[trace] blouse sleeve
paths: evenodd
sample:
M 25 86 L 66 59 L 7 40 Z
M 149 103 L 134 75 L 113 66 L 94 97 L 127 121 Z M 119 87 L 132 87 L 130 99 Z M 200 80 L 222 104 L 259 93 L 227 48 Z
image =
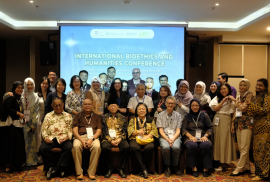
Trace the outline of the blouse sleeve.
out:
M 151 126 L 152 124 L 152 129 L 150 133 L 148 133 L 152 135 L 157 138 L 158 138 L 158 132 L 155 122 L 155 120 L 153 120 Z
M 65 110 L 69 113 L 71 113 L 73 109 L 70 107 L 70 105 L 72 101 L 72 96 L 71 92 L 68 92 L 67 96 L 66 97 L 65 106 Z
M 230 107 L 230 114 L 234 113 L 236 109 L 236 106 L 234 101 L 232 101 Z
M 252 103 L 250 104 L 247 111 L 248 115 L 254 116 L 257 115 L 262 115 L 260 116 L 267 115 L 269 113 L 270 109 L 270 100 L 269 93 L 267 93 L 264 98 L 264 101 L 262 106 L 258 105 L 260 104 Z
M 182 122 L 182 129 L 181 127 L 182 132 L 182 136 L 184 136 L 188 133 L 190 132 L 187 130 L 187 120 L 185 116 Z
M 31 111 L 31 122 L 30 127 L 32 128 L 36 128 L 36 124 L 39 118 L 39 99 L 37 95 L 36 96 L 36 101 L 34 107 L 32 107 L 30 113 Z
M 214 112 L 215 110 L 214 111 L 215 106 L 219 105 L 218 104 L 218 101 L 217 96 L 213 98 L 210 102 L 209 106 Z
M 182 107 L 180 109 L 184 110 L 185 113 L 189 113 L 189 107 L 186 106 L 182 104 Z
M 128 130 L 128 138 L 130 138 L 131 137 L 133 132 L 135 131 L 134 118 L 133 118 L 129 121 Z

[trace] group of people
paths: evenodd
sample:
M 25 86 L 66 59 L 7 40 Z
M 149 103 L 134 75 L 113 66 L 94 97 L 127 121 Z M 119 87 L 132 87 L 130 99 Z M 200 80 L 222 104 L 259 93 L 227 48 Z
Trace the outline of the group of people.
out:
M 32 78 L 25 79 L 23 83 L 19 81 L 14 82 L 10 91 L 4 95 L 2 106 L 2 118 L 0 124 L 0 145 L 4 147 L 0 152 L 0 163 L 5 166 L 7 172 L 25 166 L 37 165 L 39 157 L 50 167 L 47 173 L 47 180 L 58 174 L 64 178 L 68 165 L 69 157 L 72 153 L 78 180 L 83 178 L 82 161 L 82 151 L 87 149 L 91 151 L 88 173 L 90 179 L 94 179 L 100 154 L 106 159 L 107 171 L 104 175 L 107 179 L 111 176 L 113 171 L 109 154 L 112 147 L 118 147 L 121 153 L 121 163 L 118 170 L 119 177 L 126 178 L 124 168 L 129 155 L 132 153 L 140 167 L 141 175 L 145 178 L 149 177 L 146 165 L 150 160 L 156 146 L 160 144 L 165 166 L 165 176 L 171 176 L 171 174 L 182 175 L 178 166 L 181 146 L 186 148 L 187 167 L 192 169 L 192 175 L 198 178 L 199 174 L 196 165 L 197 156 L 201 156 L 203 163 L 203 177 L 209 176 L 208 170 L 212 168 L 213 159 L 216 171 L 225 170 L 226 165 L 237 159 L 235 138 L 236 136 L 240 154 L 240 158 L 231 176 L 237 176 L 246 173 L 250 173 L 249 150 L 253 137 L 253 150 L 256 176 L 251 180 L 259 180 L 268 176 L 270 158 L 270 110 L 270 104 L 267 79 L 258 79 L 256 85 L 256 95 L 254 96 L 250 90 L 250 82 L 246 79 L 242 79 L 239 84 L 238 95 L 236 89 L 228 84 L 228 74 L 220 73 L 217 81 L 212 82 L 207 94 L 205 82 L 199 81 L 195 84 L 194 92 L 191 93 L 188 81 L 180 79 L 176 83 L 177 89 L 173 97 L 166 76 L 161 75 L 160 80 L 161 85 L 158 91 L 153 90 L 153 79 L 147 77 L 146 82 L 140 79 L 140 70 L 136 68 L 132 70 L 133 80 L 125 81 L 115 77 L 115 68 L 110 67 L 107 74 L 103 73 L 91 79 L 91 85 L 87 84 L 88 72 L 83 70 L 77 75 L 72 76 L 69 85 L 72 90 L 65 95 L 66 83 L 64 79 L 58 78 L 55 71 L 50 71 L 48 77 L 43 77 L 39 85 L 38 93 L 34 93 L 35 83 Z M 59 161 L 55 163 L 54 155 L 50 151 L 58 146 L 62 151 Z

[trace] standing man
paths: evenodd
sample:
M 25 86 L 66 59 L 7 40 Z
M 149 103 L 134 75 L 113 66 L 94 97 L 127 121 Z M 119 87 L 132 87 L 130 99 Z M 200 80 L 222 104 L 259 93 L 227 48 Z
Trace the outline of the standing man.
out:
M 72 116 L 68 113 L 64 112 L 64 103 L 62 99 L 55 97 L 52 104 L 53 111 L 45 115 L 44 121 L 41 128 L 42 136 L 44 142 L 41 145 L 39 150 L 43 160 L 50 167 L 47 173 L 47 180 L 49 180 L 54 177 L 55 177 L 58 172 L 60 172 L 60 177 L 63 178 L 66 170 L 68 166 L 68 162 L 71 154 L 72 146 L 71 137 L 72 139 Z M 50 150 L 57 147 L 62 149 L 60 158 L 56 166 L 54 166 L 55 160 L 54 155 Z
M 225 83 L 227 82 L 228 84 L 228 77 L 227 73 L 223 72 L 219 74 L 218 75 L 218 80 L 217 80 L 220 84 Z M 236 89 L 232 86 L 231 87 L 231 94 L 235 99 L 237 94 L 237 93 Z
M 103 117 L 102 121 L 103 129 L 102 127 L 103 132 L 102 149 L 103 155 L 106 159 L 107 169 L 108 167 L 108 171 L 105 175 L 104 174 L 105 178 L 110 178 L 112 174 L 112 168 L 110 162 L 110 156 L 111 148 L 114 147 L 119 147 L 119 149 L 122 155 L 122 159 L 118 159 L 121 161 L 120 168 L 118 169 L 118 173 L 121 178 L 126 178 L 126 175 L 123 170 L 127 161 L 130 148 L 128 143 L 126 139 L 127 137 L 127 128 L 128 124 L 125 118 L 126 117 L 119 113 L 117 113 L 118 107 L 119 109 L 118 103 L 114 100 L 116 99 L 110 99 L 108 102 L 108 107 L 109 113 L 105 114 Z
M 138 68 L 134 68 L 132 71 L 132 75 L 133 77 L 132 79 L 128 81 L 129 91 L 129 92 L 131 96 L 132 97 L 133 97 L 136 90 L 137 85 L 140 84 L 145 84 L 145 81 L 140 78 L 141 73 L 139 69 Z
M 90 89 L 91 85 L 87 83 L 88 77 L 88 72 L 85 70 L 81 70 L 79 73 L 79 77 L 80 77 L 83 83 L 83 86 L 81 88 L 82 91 L 86 92 Z
M 158 115 L 157 119 L 157 123 L 156 125 L 159 130 L 160 136 L 160 145 L 162 149 L 163 159 L 164 157 L 164 162 L 166 166 L 165 171 L 165 176 L 170 177 L 172 173 L 171 174 L 170 168 L 171 164 L 173 167 L 176 175 L 182 175 L 182 174 L 178 167 L 179 158 L 180 152 L 181 138 L 180 134 L 182 122 L 181 116 L 178 112 L 174 111 L 174 109 L 176 101 L 174 97 L 172 96 L 168 96 L 165 103 L 167 107 L 167 109 L 159 114 Z M 172 156 L 171 158 L 171 154 L 172 152 Z
M 115 77 L 116 73 L 116 69 L 113 67 L 109 67 L 107 70 L 107 81 L 105 86 L 108 88 L 110 88 L 112 82 Z
M 52 70 L 50 71 L 49 72 L 48 77 L 50 81 L 50 88 L 51 92 L 54 92 L 56 88 L 55 89 L 55 84 L 58 77 L 56 71 Z
M 101 117 L 93 112 L 92 111 L 92 100 L 86 98 L 83 102 L 82 107 L 83 111 L 79 113 L 74 116 L 73 127 L 73 133 L 76 139 L 75 139 L 73 144 L 72 153 L 75 165 L 75 168 L 78 180 L 82 180 L 83 178 L 82 161 L 82 155 L 83 149 L 88 149 L 91 153 L 89 161 L 88 175 L 91 180 L 95 179 L 96 168 L 97 168 L 99 158 L 101 151 L 99 137 L 101 135 L 102 129 Z

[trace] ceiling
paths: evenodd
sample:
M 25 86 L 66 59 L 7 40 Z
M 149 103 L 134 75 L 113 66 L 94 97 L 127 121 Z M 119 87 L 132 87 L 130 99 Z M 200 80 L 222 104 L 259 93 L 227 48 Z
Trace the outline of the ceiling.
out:
M 263 42 L 269 42 L 270 31 L 265 30 L 270 24 L 270 0 L 131 0 L 132 4 L 126 4 L 121 2 L 129 0 L 34 0 L 34 3 L 30 3 L 29 0 L 0 0 L 0 38 L 5 39 L 13 39 L 21 37 L 35 36 L 45 40 L 48 33 L 55 33 L 58 29 L 58 23 L 102 23 L 108 24 L 118 22 L 116 23 L 159 24 L 184 24 L 191 35 L 198 35 L 205 38 L 210 37 L 220 37 L 223 42 L 234 37 L 249 37 L 250 40 L 254 38 Z M 216 2 L 221 5 L 215 6 Z

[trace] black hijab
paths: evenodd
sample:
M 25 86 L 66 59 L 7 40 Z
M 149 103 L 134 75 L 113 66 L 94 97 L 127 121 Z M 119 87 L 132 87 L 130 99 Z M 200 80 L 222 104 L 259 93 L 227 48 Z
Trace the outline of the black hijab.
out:
M 21 95 L 18 95 L 15 91 L 18 86 L 21 85 L 23 86 L 23 83 L 19 81 L 15 81 L 13 84 L 13 85 L 10 91 L 12 92 L 14 97 L 18 100 L 20 99 Z
M 209 89 L 209 96 L 211 97 L 211 101 L 216 95 L 217 97 L 217 88 L 215 92 L 216 93 L 212 93 L 211 89 Z M 220 85 L 221 84 L 217 81 L 213 81 L 210 86 L 213 84 L 215 84 L 218 88 Z
M 189 111 L 190 118 L 196 119 L 194 120 L 196 121 L 198 116 L 201 111 L 201 105 L 199 100 L 195 98 L 196 99 L 192 99 L 190 102 L 189 106 L 190 112 Z M 199 105 L 199 110 L 197 112 L 193 112 L 192 108 L 191 110 L 191 105 L 193 102 L 197 102 Z

